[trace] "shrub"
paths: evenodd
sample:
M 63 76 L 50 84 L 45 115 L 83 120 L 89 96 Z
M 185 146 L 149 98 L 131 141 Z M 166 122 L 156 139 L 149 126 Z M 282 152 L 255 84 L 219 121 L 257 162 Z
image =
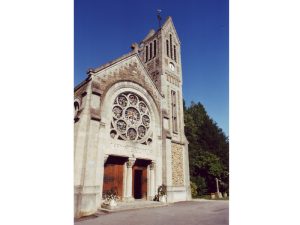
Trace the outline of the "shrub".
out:
M 197 186 L 197 196 L 202 196 L 206 194 L 207 194 L 207 186 L 205 178 L 198 176 L 196 177 L 191 177 L 192 182 Z
M 191 180 L 190 184 L 191 188 L 191 193 L 193 198 L 197 197 L 198 195 L 197 189 L 197 185 L 193 182 Z

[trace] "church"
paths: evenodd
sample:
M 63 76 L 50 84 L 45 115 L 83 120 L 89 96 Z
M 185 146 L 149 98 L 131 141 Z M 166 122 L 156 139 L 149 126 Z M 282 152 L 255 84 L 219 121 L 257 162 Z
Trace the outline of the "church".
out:
M 75 87 L 74 94 L 74 208 L 75 218 L 92 214 L 100 208 L 103 201 L 103 193 L 112 189 L 116 191 L 121 201 L 137 201 L 141 199 L 152 202 L 161 185 L 166 185 L 166 198 L 168 203 L 191 200 L 189 169 L 188 142 L 185 136 L 184 127 L 182 83 L 181 44 L 171 17 L 168 17 L 161 27 L 156 31 L 152 29 L 141 42 L 132 44 L 130 52 L 100 67 L 88 70 L 86 79 Z

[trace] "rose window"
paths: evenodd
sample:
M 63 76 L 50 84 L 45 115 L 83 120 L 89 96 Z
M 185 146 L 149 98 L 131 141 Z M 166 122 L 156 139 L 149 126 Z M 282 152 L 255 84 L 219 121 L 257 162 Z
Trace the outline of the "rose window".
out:
M 140 119 L 140 114 L 137 109 L 133 108 L 134 107 L 130 107 L 126 109 L 125 112 L 125 117 L 127 120 L 128 122 L 129 120 L 130 125 L 133 125 L 137 123 Z
M 128 140 L 138 142 L 144 144 L 149 144 L 152 142 L 150 128 L 151 122 L 149 109 L 143 99 L 137 95 L 129 92 L 125 92 L 117 96 L 114 102 L 112 109 L 112 117 L 111 130 L 110 134 L 113 139 Z

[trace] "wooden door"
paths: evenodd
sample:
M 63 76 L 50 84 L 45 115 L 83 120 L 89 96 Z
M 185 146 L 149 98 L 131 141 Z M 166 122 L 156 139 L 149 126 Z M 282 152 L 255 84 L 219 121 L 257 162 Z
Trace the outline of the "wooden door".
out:
M 133 185 L 134 183 L 133 188 L 133 197 L 136 199 L 141 199 L 142 197 L 142 170 L 138 169 L 135 169 L 133 172 L 133 182 L 134 180 Z
M 107 191 L 114 190 L 116 191 L 118 196 L 123 197 L 123 165 L 115 164 L 106 164 L 104 168 L 104 176 L 103 189 L 103 193 Z
M 147 167 L 138 166 L 134 166 L 133 169 L 132 182 L 132 193 L 134 198 L 137 199 L 147 199 Z

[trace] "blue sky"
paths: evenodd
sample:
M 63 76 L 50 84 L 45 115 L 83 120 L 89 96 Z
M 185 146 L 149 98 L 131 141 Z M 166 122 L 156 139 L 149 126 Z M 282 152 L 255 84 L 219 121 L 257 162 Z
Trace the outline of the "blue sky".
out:
M 223 131 L 228 136 L 229 118 L 229 23 L 229 9 L 228 0 L 187 0 L 183 1 L 175 0 L 162 1 L 154 0 L 150 1 L 134 0 L 112 0 L 108 1 L 90 0 L 75 0 L 75 18 L 74 31 L 75 35 L 74 58 L 74 70 L 75 74 L 74 81 L 75 85 L 79 83 L 86 78 L 86 73 L 87 69 L 96 67 L 115 59 L 124 54 L 130 51 L 130 45 L 134 42 L 139 42 L 145 37 L 151 28 L 157 29 L 158 25 L 156 14 L 156 9 L 162 9 L 162 16 L 164 20 L 171 15 L 181 42 L 183 77 L 183 93 L 187 106 L 192 101 L 202 103 L 208 113 Z

